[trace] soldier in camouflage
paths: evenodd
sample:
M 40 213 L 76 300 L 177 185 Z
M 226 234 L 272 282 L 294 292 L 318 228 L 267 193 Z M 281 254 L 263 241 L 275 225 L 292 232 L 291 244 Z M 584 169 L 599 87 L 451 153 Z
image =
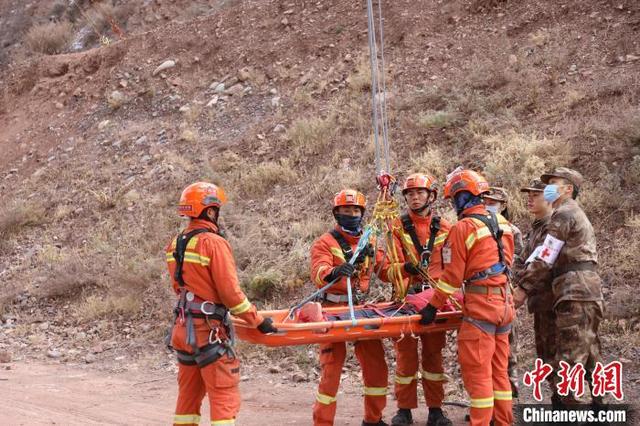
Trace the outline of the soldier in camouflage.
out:
M 550 281 L 553 298 L 553 310 L 555 317 L 555 360 L 553 367 L 557 372 L 560 361 L 565 361 L 571 366 L 581 362 L 586 369 L 588 378 L 600 358 L 600 342 L 598 336 L 598 328 L 603 315 L 603 298 L 601 288 L 601 280 L 597 271 L 596 237 L 591 223 L 575 199 L 583 182 L 583 177 L 578 171 L 562 167 L 541 176 L 541 181 L 546 184 L 543 194 L 544 199 L 552 204 L 553 210 L 543 244 L 535 248 L 530 262 L 519 276 L 518 287 L 513 295 L 516 307 L 522 305 L 528 296 L 533 296 L 543 291 Z M 565 397 L 556 397 L 551 401 L 558 406 L 578 403 L 573 394 Z M 602 401 L 594 399 L 596 405 Z
M 542 288 L 533 290 L 527 298 L 528 311 L 534 315 L 534 326 L 535 344 L 537 356 L 548 364 L 554 364 L 555 360 L 556 330 L 554 313 L 552 308 L 554 299 L 551 287 L 551 280 L 549 279 Z M 520 280 L 520 276 L 526 268 L 526 264 L 534 260 L 535 256 L 531 256 L 537 247 L 542 246 L 546 237 L 552 210 L 551 204 L 544 200 L 543 193 L 545 185 L 540 179 L 534 179 L 529 186 L 521 188 L 521 192 L 527 194 L 527 209 L 534 218 L 531 229 L 524 238 L 524 245 L 521 255 L 521 262 L 514 267 L 516 285 Z M 553 389 L 553 378 L 550 374 L 547 379 Z

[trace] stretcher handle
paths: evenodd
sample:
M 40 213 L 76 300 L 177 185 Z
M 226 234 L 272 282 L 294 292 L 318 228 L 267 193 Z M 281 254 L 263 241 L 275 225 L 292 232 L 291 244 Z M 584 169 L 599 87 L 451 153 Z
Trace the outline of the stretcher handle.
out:
M 283 331 L 289 330 L 293 331 L 302 330 L 314 330 L 336 328 L 349 328 L 353 327 L 351 320 L 341 320 L 339 321 L 329 321 L 306 323 L 281 323 L 275 322 L 274 326 Z M 358 326 L 377 325 L 403 323 L 418 323 L 422 316 L 417 314 L 416 315 L 395 317 L 386 317 L 362 319 L 358 321 Z M 451 319 L 456 319 L 461 318 L 462 314 L 457 310 L 452 312 L 439 312 L 436 317 L 436 321 L 441 320 L 447 321 Z M 235 326 L 250 328 L 244 320 L 235 317 L 233 320 Z M 261 315 L 268 317 L 272 314 L 277 314 L 281 315 L 283 311 L 260 311 Z

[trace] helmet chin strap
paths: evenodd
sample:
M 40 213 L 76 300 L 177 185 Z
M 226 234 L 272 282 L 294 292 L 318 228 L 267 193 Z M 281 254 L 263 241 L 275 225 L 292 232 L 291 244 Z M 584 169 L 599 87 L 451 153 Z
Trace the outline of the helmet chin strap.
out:
M 424 209 L 429 209 L 430 211 L 431 202 L 428 201 L 420 207 L 416 209 L 410 208 L 412 212 L 417 213 L 415 214 L 420 214 L 426 210 Z

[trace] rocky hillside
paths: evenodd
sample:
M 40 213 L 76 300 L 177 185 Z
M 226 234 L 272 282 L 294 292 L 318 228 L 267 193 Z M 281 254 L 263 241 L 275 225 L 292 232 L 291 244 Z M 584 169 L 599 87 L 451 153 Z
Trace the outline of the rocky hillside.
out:
M 77 14 L 68 3 L 1 1 L 3 52 L 0 79 L 0 191 L 0 268 L 3 321 L 0 330 L 0 347 L 29 356 L 86 357 L 86 349 L 106 340 L 93 357 L 112 347 L 144 348 L 161 337 L 172 303 L 164 270 L 162 247 L 180 225 L 173 208 L 184 185 L 203 178 L 223 185 L 232 199 L 222 214 L 246 290 L 262 306 L 282 306 L 308 290 L 308 251 L 312 240 L 330 225 L 330 196 L 343 186 L 355 186 L 374 197 L 374 150 L 370 136 L 370 80 L 364 2 L 283 0 L 173 2 L 156 0 L 143 2 L 78 2 Z M 640 243 L 640 76 L 640 4 L 631 0 L 603 1 L 400 0 L 383 2 L 393 172 L 401 178 L 411 171 L 426 170 L 443 180 L 446 172 L 461 164 L 484 172 L 489 179 L 512 190 L 515 222 L 526 230 L 528 220 L 517 188 L 549 167 L 561 164 L 579 169 L 589 181 L 579 197 L 597 229 L 608 308 L 605 343 L 619 356 L 637 360 L 640 329 L 637 292 Z

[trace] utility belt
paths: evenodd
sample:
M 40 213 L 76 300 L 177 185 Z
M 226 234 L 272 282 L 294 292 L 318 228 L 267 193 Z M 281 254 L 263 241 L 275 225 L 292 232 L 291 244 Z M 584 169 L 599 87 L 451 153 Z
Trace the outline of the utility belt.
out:
M 191 292 L 183 290 L 174 311 L 174 319 L 172 329 L 177 321 L 186 326 L 186 343 L 194 349 L 192 353 L 176 350 L 178 363 L 185 365 L 196 365 L 201 369 L 225 355 L 236 357 L 233 349 L 234 341 L 233 330 L 228 309 L 223 305 L 202 299 Z M 210 328 L 207 344 L 199 348 L 193 322 L 194 317 L 205 319 Z M 211 320 L 217 321 L 212 325 Z
M 183 307 L 179 301 L 174 310 L 174 314 L 178 316 L 182 314 L 184 308 L 184 314 L 189 313 L 194 318 L 204 318 L 217 320 L 223 322 L 225 319 L 228 309 L 223 305 L 201 299 L 190 292 L 188 292 Z
M 476 273 L 468 279 L 464 281 L 468 283 L 478 281 L 485 280 L 492 277 L 497 275 L 504 274 L 508 275 L 509 271 L 507 266 L 503 262 L 499 262 L 482 271 Z
M 464 293 L 469 293 L 485 295 L 493 294 L 494 295 L 500 295 L 504 293 L 504 287 L 500 286 L 501 287 L 474 285 L 464 285 Z
M 569 272 L 578 271 L 597 271 L 597 264 L 592 261 L 584 261 L 580 262 L 575 262 L 571 263 L 552 269 L 552 275 L 554 279 L 565 274 Z
M 468 317 L 463 317 L 463 321 L 467 322 L 485 332 L 492 335 L 496 335 L 505 334 L 510 332 L 512 328 L 512 324 L 510 323 L 499 326 L 490 322 L 482 320 L 478 320 L 474 318 Z

